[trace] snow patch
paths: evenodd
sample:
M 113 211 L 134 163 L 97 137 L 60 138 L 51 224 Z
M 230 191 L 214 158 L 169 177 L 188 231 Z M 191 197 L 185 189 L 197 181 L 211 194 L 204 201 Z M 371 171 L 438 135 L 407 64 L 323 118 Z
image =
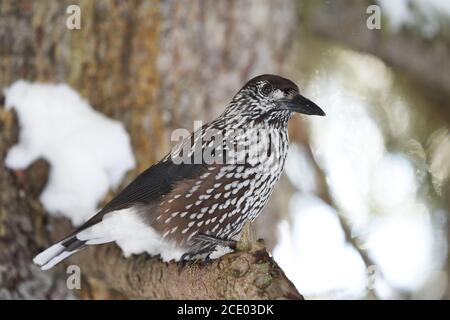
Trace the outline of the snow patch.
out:
M 127 171 L 136 166 L 130 143 L 130 139 L 123 125 L 119 122 L 108 118 L 95 110 L 76 92 L 65 84 L 52 84 L 32 83 L 20 80 L 4 90 L 6 108 L 16 110 L 20 126 L 19 143 L 8 151 L 5 161 L 6 167 L 16 170 L 23 170 L 39 158 L 47 160 L 51 167 L 48 182 L 39 199 L 49 213 L 56 216 L 64 216 L 71 219 L 74 225 L 79 225 L 95 213 L 98 204 L 110 188 L 118 186 Z

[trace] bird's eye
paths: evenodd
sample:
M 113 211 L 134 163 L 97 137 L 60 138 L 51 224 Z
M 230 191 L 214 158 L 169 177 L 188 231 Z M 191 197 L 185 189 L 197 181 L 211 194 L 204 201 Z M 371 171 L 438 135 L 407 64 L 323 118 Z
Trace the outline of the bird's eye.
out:
M 261 89 L 261 92 L 265 95 L 266 95 L 270 94 L 272 90 L 272 86 L 269 84 L 264 84 Z

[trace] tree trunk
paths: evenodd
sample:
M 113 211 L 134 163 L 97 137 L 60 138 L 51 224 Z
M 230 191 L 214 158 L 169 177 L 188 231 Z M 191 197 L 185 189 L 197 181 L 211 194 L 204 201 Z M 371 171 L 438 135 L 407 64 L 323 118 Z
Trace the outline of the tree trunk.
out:
M 296 12 L 293 1 L 143 1 L 4 1 L 0 2 L 0 86 L 4 88 L 19 79 L 47 82 L 66 82 L 79 92 L 99 111 L 124 123 L 131 137 L 138 166 L 128 177 L 126 183 L 168 151 L 171 130 L 182 127 L 193 130 L 193 120 L 209 121 L 220 113 L 234 94 L 249 77 L 261 73 L 277 73 L 292 42 L 296 19 Z M 205 267 L 195 266 L 177 273 L 175 265 L 168 265 L 142 256 L 125 260 L 114 244 L 93 248 L 73 259 L 81 267 L 83 274 L 96 277 L 132 298 L 301 298 L 296 289 L 258 243 L 254 250 L 228 256 Z M 42 272 L 30 262 L 32 257 L 51 242 L 57 234 L 68 230 L 65 222 L 47 218 L 38 200 L 39 194 L 46 182 L 49 166 L 41 160 L 24 172 L 9 172 L 2 162 L 0 178 L 0 298 L 38 299 L 75 297 L 65 286 L 66 275 L 58 267 L 56 272 Z M 3 160 L 9 147 L 16 142 L 18 128 L 13 114 L 0 107 L 0 154 Z M 81 12 L 81 30 L 69 30 L 66 26 L 66 7 L 75 4 L 79 5 Z M 103 296 L 96 281 L 88 281 L 94 289 L 91 298 L 112 297 L 110 292 Z

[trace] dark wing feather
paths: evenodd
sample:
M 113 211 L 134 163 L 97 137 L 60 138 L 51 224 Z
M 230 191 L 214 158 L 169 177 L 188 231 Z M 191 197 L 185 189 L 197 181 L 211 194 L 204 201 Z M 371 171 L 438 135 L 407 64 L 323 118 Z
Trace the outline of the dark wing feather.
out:
M 203 164 L 174 164 L 170 158 L 166 158 L 147 169 L 143 172 L 110 201 L 105 205 L 103 209 L 76 230 L 74 234 L 95 224 L 101 221 L 104 215 L 110 212 L 127 208 L 139 204 L 146 205 L 158 200 L 162 196 L 170 192 L 177 183 L 185 179 L 190 179 L 202 174 L 206 169 Z
M 144 171 L 115 197 L 101 210 L 70 235 L 61 241 L 62 247 L 60 251 L 48 257 L 46 261 L 41 264 L 45 265 L 62 254 L 67 252 L 72 253 L 76 252 L 82 249 L 86 246 L 86 241 L 76 238 L 77 233 L 99 222 L 103 219 L 104 215 L 110 212 L 127 208 L 140 204 L 144 205 L 156 202 L 164 195 L 168 193 L 181 181 L 185 179 L 191 179 L 203 173 L 206 169 L 204 165 L 194 164 L 174 164 L 168 157 Z

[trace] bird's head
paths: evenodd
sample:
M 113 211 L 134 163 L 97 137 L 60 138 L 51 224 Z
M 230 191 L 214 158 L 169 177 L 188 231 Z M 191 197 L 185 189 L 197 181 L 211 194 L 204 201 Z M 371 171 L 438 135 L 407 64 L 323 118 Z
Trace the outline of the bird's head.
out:
M 325 112 L 321 108 L 311 101 L 300 94 L 298 87 L 295 83 L 285 78 L 279 76 L 268 74 L 255 77 L 247 82 L 235 96 L 224 114 L 238 116 L 247 117 L 259 121 L 264 120 L 284 122 L 288 120 L 294 111 L 303 114 L 324 116 Z

